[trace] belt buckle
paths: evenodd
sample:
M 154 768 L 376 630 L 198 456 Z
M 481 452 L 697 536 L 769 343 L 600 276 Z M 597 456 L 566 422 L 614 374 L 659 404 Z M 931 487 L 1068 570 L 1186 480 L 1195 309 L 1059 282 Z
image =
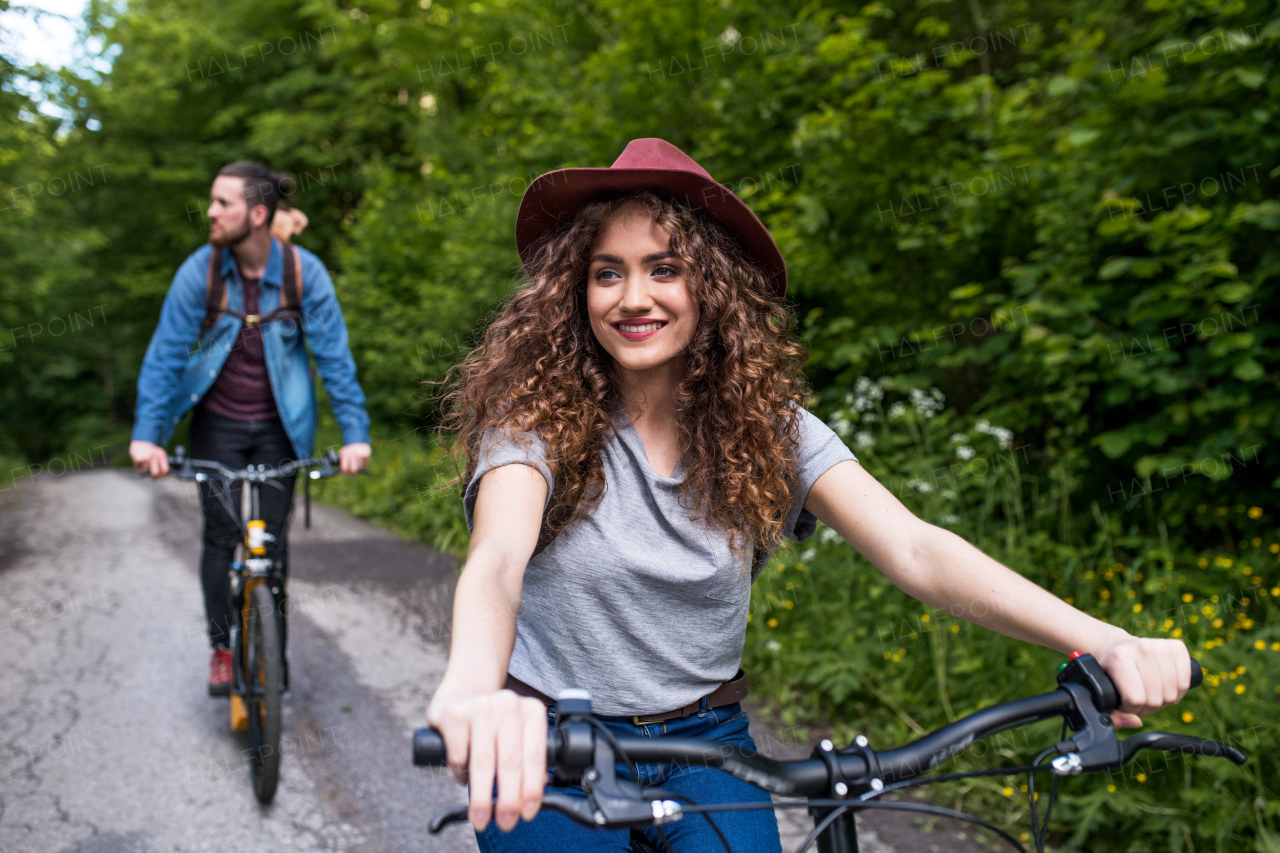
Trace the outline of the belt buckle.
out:
M 643 720 L 637 715 L 632 717 L 632 725 L 639 727 L 654 724 L 659 724 L 665 721 L 661 720 Z
M 249 326 L 256 325 L 260 323 L 260 315 L 255 314 L 251 314 L 245 316 L 245 324 Z

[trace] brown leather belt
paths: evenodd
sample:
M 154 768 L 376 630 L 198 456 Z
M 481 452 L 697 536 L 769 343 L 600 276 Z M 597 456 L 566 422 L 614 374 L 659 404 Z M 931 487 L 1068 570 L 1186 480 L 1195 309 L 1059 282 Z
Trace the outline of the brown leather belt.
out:
M 747 679 L 744 671 L 740 669 L 734 678 L 721 685 L 705 697 L 708 703 L 708 708 L 719 708 L 741 701 L 747 694 Z M 685 718 L 700 711 L 702 700 L 700 699 L 682 707 L 665 712 L 632 717 L 632 724 L 638 726 Z M 508 674 L 505 687 L 520 695 L 537 699 L 547 706 L 552 708 L 556 702 L 538 690 Z

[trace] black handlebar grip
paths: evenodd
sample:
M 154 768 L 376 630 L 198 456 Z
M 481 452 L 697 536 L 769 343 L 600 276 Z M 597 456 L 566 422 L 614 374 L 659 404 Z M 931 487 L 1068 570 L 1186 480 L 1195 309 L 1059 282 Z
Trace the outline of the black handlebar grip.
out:
M 413 731 L 413 765 L 418 766 L 427 766 L 442 767 L 447 765 L 447 754 L 443 738 L 437 731 L 431 728 L 424 728 Z

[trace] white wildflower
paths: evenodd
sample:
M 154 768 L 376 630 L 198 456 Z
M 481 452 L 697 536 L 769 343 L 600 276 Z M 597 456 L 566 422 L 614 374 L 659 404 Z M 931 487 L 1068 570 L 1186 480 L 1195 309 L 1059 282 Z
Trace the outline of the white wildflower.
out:
M 824 526 L 821 530 L 818 535 L 819 540 L 825 544 L 832 544 L 840 540 L 840 534 L 832 528 Z
M 965 443 L 969 440 L 966 434 L 957 432 L 952 434 L 948 440 L 952 443 Z
M 854 439 L 858 447 L 863 448 L 868 448 L 872 446 L 876 443 L 876 439 L 872 433 L 865 431 L 860 431 L 855 434 Z
M 975 449 L 967 445 L 962 445 L 956 448 L 956 454 L 959 459 L 964 460 L 971 459 L 975 454 Z
M 908 485 L 916 491 L 922 493 L 928 493 L 933 491 L 933 486 L 927 482 L 917 479 L 913 479 L 909 481 Z
M 941 520 L 944 524 L 955 524 L 960 521 L 960 517 L 953 513 L 942 515 Z
M 996 426 L 992 426 L 987 420 L 983 419 L 976 423 L 975 428 L 977 431 L 995 437 L 1001 450 L 1009 450 L 1012 446 L 1013 432 L 1007 428 Z
M 860 376 L 855 383 L 851 407 L 856 412 L 863 412 L 872 409 L 877 401 L 883 399 L 883 389 L 878 385 L 865 376 Z
M 801 561 L 806 563 L 813 560 L 817 555 L 816 549 L 810 548 L 801 553 Z
M 951 501 L 955 501 L 958 496 L 954 491 L 949 490 L 945 490 L 940 492 L 941 496 L 946 500 Z
M 829 425 L 836 434 L 842 437 L 847 437 L 852 430 L 853 424 L 842 416 L 837 416 L 830 421 Z
M 934 388 L 928 393 L 920 389 L 910 389 L 909 396 L 913 407 L 917 413 L 926 418 L 930 418 L 945 407 L 941 404 L 941 392 Z M 931 392 L 937 391 L 936 395 Z
M 890 407 L 887 413 L 889 418 L 895 419 L 905 414 L 906 408 L 905 404 L 901 401 L 896 401 Z
M 775 639 L 771 639 L 765 643 L 765 647 L 768 651 L 775 654 L 781 650 L 781 643 Z

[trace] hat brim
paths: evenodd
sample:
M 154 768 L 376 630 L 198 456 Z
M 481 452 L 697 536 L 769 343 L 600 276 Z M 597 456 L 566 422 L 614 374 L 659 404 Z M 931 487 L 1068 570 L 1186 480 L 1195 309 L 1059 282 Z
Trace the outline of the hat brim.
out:
M 763 271 L 775 298 L 781 300 L 786 293 L 787 279 L 786 267 L 781 253 L 768 230 L 749 207 L 728 188 L 711 179 L 690 171 L 665 169 L 569 168 L 546 173 L 533 181 L 522 198 L 516 225 L 517 248 L 523 263 L 528 266 L 539 243 L 547 234 L 561 227 L 587 203 L 607 193 L 649 191 L 679 199 L 695 210 L 706 212 L 724 225 L 736 236 L 746 252 Z

